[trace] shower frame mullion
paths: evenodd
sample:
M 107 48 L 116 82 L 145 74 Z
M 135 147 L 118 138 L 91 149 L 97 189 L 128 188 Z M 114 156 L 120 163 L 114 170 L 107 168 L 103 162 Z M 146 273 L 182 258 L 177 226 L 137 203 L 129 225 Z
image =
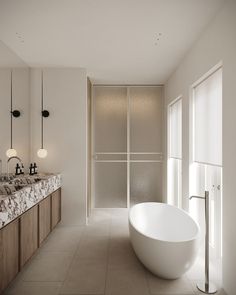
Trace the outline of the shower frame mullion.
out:
M 95 208 L 95 172 L 95 163 L 94 159 L 95 155 L 95 151 L 94 136 L 95 132 L 94 123 L 95 114 L 94 99 L 95 101 L 94 94 L 94 85 L 92 85 L 91 94 L 91 156 L 90 154 L 91 158 L 91 206 L 90 210 L 93 208 Z M 86 224 L 88 224 L 88 216 L 87 215 Z M 87 212 L 87 209 L 86 210 Z
M 130 208 L 130 87 L 127 87 L 127 208 Z

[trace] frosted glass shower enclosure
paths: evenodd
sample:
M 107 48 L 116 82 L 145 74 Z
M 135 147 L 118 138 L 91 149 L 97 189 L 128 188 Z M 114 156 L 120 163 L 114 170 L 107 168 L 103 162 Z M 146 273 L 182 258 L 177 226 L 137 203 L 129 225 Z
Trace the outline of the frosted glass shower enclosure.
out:
M 162 201 L 162 115 L 163 111 L 162 86 L 102 86 L 98 85 L 93 86 L 92 107 L 92 147 L 93 151 L 92 158 L 92 207 L 99 208 L 126 208 L 136 203 L 148 201 Z

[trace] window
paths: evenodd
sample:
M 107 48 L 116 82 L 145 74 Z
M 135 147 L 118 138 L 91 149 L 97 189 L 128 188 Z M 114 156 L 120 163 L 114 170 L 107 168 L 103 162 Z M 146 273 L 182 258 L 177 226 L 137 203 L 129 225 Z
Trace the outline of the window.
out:
M 193 147 L 193 161 L 195 162 L 212 165 L 222 166 L 222 69 L 218 69 L 217 71 L 212 74 L 207 78 L 193 88 L 193 138 L 194 142 Z
M 199 82 L 193 86 L 192 109 L 190 116 L 192 125 L 191 129 L 192 137 L 191 141 L 190 180 L 190 195 L 204 195 L 204 191 L 209 191 L 210 197 L 210 245 L 215 258 L 220 258 L 221 254 L 221 248 L 222 216 L 221 212 L 222 204 L 222 121 L 222 68 L 218 68 L 214 69 Z M 197 200 L 190 201 L 190 214 L 194 216 L 199 223 L 203 233 L 205 228 L 204 211 L 204 202 Z
M 168 203 L 176 206 L 181 207 L 182 199 L 182 99 L 179 97 L 173 102 L 169 105 L 168 110 L 168 170 Z

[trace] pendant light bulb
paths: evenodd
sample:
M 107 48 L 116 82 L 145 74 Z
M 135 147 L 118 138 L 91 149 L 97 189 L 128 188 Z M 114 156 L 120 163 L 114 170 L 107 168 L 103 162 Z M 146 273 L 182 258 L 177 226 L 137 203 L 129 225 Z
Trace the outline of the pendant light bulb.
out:
M 6 153 L 7 157 L 10 157 L 8 158 L 15 156 L 17 156 L 17 151 L 15 149 L 11 148 L 7 150 Z
M 42 148 L 38 150 L 37 153 L 38 157 L 41 158 L 46 158 L 47 156 L 47 150 L 43 148 Z

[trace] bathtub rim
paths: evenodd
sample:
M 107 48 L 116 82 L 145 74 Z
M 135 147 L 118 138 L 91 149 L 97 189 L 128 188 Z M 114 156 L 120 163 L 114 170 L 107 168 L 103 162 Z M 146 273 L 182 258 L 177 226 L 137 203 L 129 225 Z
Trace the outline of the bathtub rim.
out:
M 136 204 L 131 208 L 129 209 L 128 218 L 129 222 L 131 225 L 135 230 L 137 232 L 141 235 L 150 239 L 154 241 L 157 241 L 165 243 L 182 243 L 191 242 L 200 238 L 201 232 L 199 224 L 195 221 L 189 213 L 183 209 L 179 208 L 176 206 L 165 203 L 159 202 L 144 202 Z M 184 240 L 184 239 L 176 241 L 173 241 L 155 238 L 140 231 L 133 223 L 130 216 L 131 216 L 131 212 L 135 206 L 141 205 L 145 204 L 160 204 L 165 205 L 169 207 L 173 207 L 176 209 L 181 211 L 189 217 L 190 217 L 195 224 L 197 228 L 197 233 L 193 238 L 187 239 Z

